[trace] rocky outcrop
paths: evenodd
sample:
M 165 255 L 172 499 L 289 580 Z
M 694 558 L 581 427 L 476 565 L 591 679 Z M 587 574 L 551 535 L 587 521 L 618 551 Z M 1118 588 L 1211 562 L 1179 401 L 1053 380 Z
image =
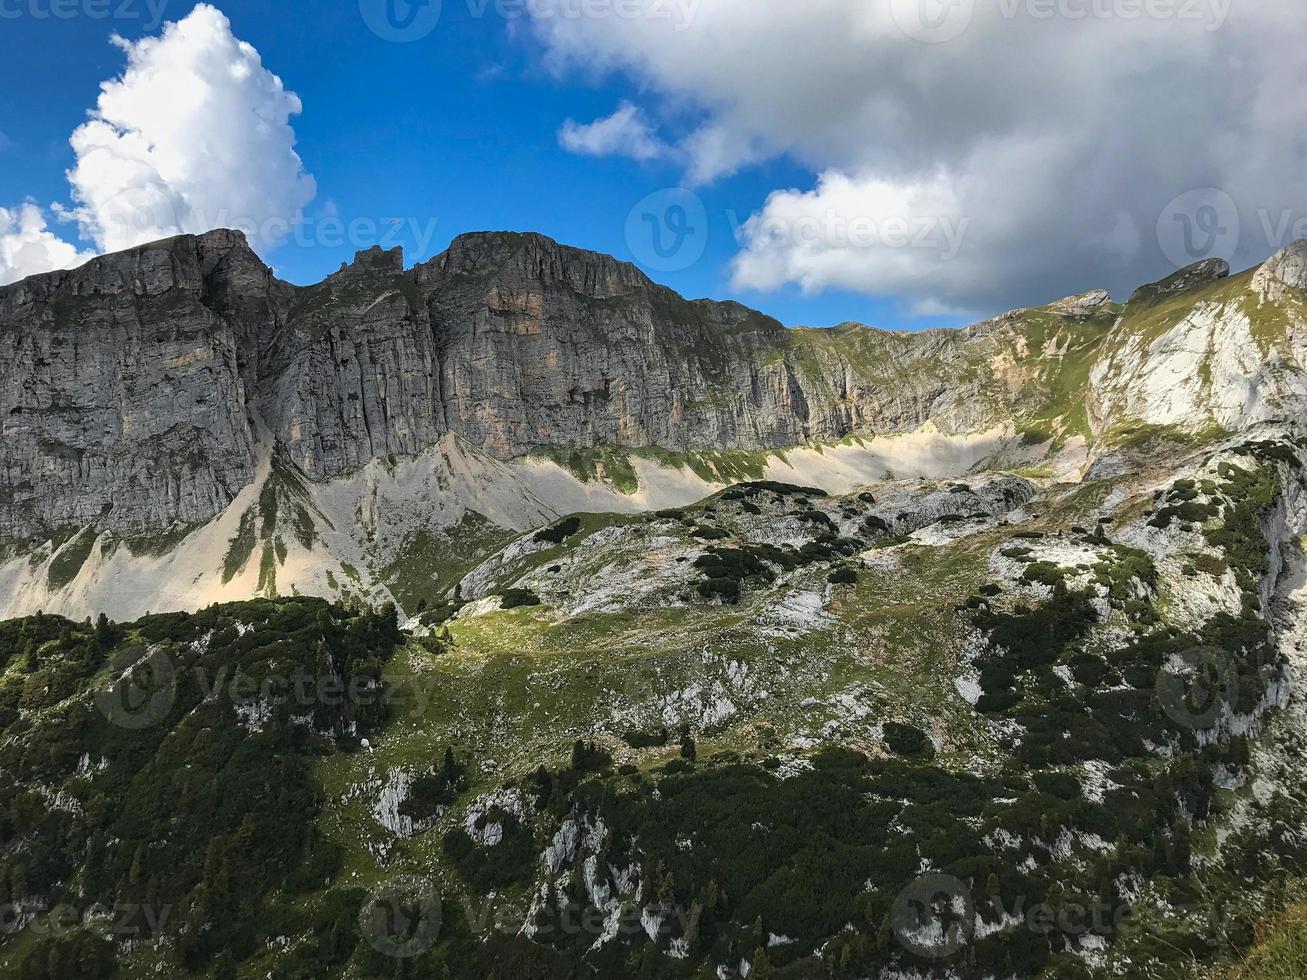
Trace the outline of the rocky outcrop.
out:
M 1136 292 L 1102 348 L 1090 374 L 1089 407 L 1098 432 L 1125 420 L 1204 431 L 1214 427 L 1235 432 L 1259 423 L 1294 417 L 1307 405 L 1307 349 L 1302 338 L 1307 321 L 1302 303 L 1303 256 L 1307 254 L 1307 241 L 1281 252 L 1260 268 L 1230 279 L 1228 265 L 1219 259 L 1199 263 Z
M 963 330 L 896 334 L 850 324 L 830 330 L 791 329 L 738 303 L 686 300 L 625 263 L 530 234 L 488 233 L 461 236 L 439 257 L 406 271 L 399 249 L 364 251 L 323 282 L 303 289 L 278 281 L 235 231 L 166 240 L 0 289 L 0 421 L 4 437 L 0 499 L 0 540 L 31 540 L 90 524 L 126 536 L 153 534 L 177 522 L 200 525 L 222 512 L 252 479 L 256 441 L 269 441 L 277 457 L 317 482 L 356 472 L 374 460 L 422 453 L 451 433 L 502 461 L 557 448 L 658 447 L 671 451 L 760 450 L 914 431 L 928 422 L 943 433 L 966 434 L 1006 428 L 1065 437 L 1087 433 L 1078 419 L 1134 410 L 1108 384 L 1085 385 L 1089 365 L 1100 379 L 1113 352 L 1099 349 L 1133 330 L 1131 315 L 1099 290 Z M 1273 302 L 1303 280 L 1303 249 L 1295 246 L 1267 264 L 1255 284 Z M 1208 261 L 1142 290 L 1134 300 L 1174 297 L 1229 275 L 1224 263 Z M 1260 405 L 1264 392 L 1256 380 L 1236 401 Z M 1237 370 L 1260 376 L 1241 354 Z
M 1142 286 L 1131 296 L 1129 303 L 1149 302 L 1180 294 L 1199 287 L 1229 277 L 1231 270 L 1229 263 L 1221 259 L 1207 259 L 1195 263 L 1182 269 L 1160 281 Z
M 1112 302 L 1111 295 L 1105 290 L 1097 289 L 1065 298 L 1050 305 L 1049 309 L 1057 312 L 1074 313 L 1086 313 L 1091 312 Z
M 239 326 L 217 310 L 224 292 L 247 298 L 267 284 L 267 272 L 235 233 L 217 232 L 176 238 L 89 263 L 78 270 L 34 277 L 0 290 L 0 435 L 4 436 L 0 478 L 0 537 L 15 538 L 98 522 L 129 534 L 146 534 L 180 522 L 201 523 L 218 514 L 253 477 L 253 436 L 246 410 L 247 393 L 241 371 L 242 337 Z
M 1253 280 L 1253 289 L 1266 301 L 1276 303 L 1295 293 L 1307 292 L 1307 239 L 1295 243 L 1275 255 L 1259 269 Z

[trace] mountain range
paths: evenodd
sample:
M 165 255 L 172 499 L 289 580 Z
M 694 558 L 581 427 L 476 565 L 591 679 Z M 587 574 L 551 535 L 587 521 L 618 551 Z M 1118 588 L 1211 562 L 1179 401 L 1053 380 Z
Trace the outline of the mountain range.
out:
M 266 593 L 273 579 L 260 556 L 270 547 L 281 587 L 329 597 L 352 589 L 374 598 L 394 590 L 389 568 L 471 518 L 517 532 L 577 510 L 630 511 L 693 502 L 748 473 L 843 490 L 888 475 L 945 477 L 1002 464 L 1080 478 L 1134 426 L 1164 426 L 1198 435 L 1293 415 L 1307 397 L 1307 341 L 1302 332 L 1307 243 L 1297 243 L 1261 267 L 1233 277 L 1219 259 L 1204 262 L 1139 290 L 1122 305 L 1098 290 L 959 330 L 899 334 L 848 323 L 831 330 L 791 329 L 737 304 L 685 300 L 627 264 L 530 234 L 467 234 L 430 261 L 405 270 L 400 250 L 368 250 L 319 285 L 298 287 L 279 281 L 236 232 L 220 231 L 159 242 L 0 288 L 0 418 L 5 439 L 0 536 L 11 559 L 0 571 L 6 594 L 0 611 L 132 615 Z
M 959 329 L 894 334 L 862 325 L 793 329 L 737 304 L 685 300 L 629 265 L 529 234 L 473 234 L 408 270 L 399 251 L 368 250 L 315 287 L 281 283 L 235 231 L 172 238 L 0 289 L 0 975 L 42 979 L 635 978 L 642 980 L 1086 980 L 1278 980 L 1302 975 L 1307 892 L 1307 424 L 1307 241 L 1237 275 L 1218 259 L 1197 263 L 1118 302 L 1099 289 Z

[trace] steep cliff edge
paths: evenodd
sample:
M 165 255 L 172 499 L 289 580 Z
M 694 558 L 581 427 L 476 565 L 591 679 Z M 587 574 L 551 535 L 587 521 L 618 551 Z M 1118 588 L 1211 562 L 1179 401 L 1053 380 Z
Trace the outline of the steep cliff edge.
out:
M 1012 444 L 1085 452 L 1129 422 L 1234 429 L 1291 412 L 1307 394 L 1303 242 L 1239 277 L 1205 264 L 1143 289 L 1122 307 L 1100 290 L 960 330 L 897 334 L 849 324 L 830 330 L 792 329 L 733 302 L 687 301 L 626 263 L 531 234 L 487 233 L 460 236 L 440 257 L 406 270 L 400 250 L 371 249 L 318 285 L 300 288 L 278 281 L 237 232 L 219 231 L 158 242 L 0 289 L 0 423 L 4 438 L 0 538 L 13 543 L 57 540 L 87 525 L 128 537 L 212 521 L 254 478 L 260 432 L 276 457 L 316 483 L 356 473 L 375 460 L 421 455 L 452 434 L 500 461 L 563 450 L 762 451 L 914 432 L 924 427 L 955 436 L 1006 430 Z
M 202 237 L 183 236 L 93 261 L 76 270 L 34 277 L 0 290 L 0 425 L 3 437 L 3 474 L 0 478 L 0 537 L 22 539 L 95 522 L 131 535 L 167 527 L 175 522 L 201 523 L 219 513 L 254 476 L 253 439 L 240 363 L 243 355 L 242 323 L 219 310 L 249 312 L 252 293 L 270 286 L 270 276 L 238 234 L 215 231 Z

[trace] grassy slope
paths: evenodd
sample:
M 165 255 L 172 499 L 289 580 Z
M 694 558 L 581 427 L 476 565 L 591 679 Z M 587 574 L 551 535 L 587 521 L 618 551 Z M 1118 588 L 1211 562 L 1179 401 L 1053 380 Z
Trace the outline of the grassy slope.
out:
M 1213 975 L 1212 980 L 1299 980 L 1307 975 L 1307 903 L 1299 903 L 1290 907 L 1259 930 L 1256 944 L 1240 964 Z

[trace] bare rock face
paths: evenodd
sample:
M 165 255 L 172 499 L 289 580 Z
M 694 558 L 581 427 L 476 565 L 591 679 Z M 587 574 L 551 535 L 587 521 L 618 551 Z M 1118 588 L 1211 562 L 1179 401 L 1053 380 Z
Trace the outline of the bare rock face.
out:
M 1071 313 L 1091 312 L 1111 302 L 1111 295 L 1105 290 L 1097 289 L 1062 299 L 1050 305 L 1050 309 L 1058 312 Z
M 298 287 L 279 281 L 236 231 L 170 239 L 0 288 L 0 543 L 44 540 L 89 524 L 130 537 L 210 521 L 251 481 L 261 452 L 319 482 L 357 471 L 375 459 L 421 453 L 452 433 L 502 461 L 540 450 L 610 446 L 678 451 L 783 449 L 807 443 L 912 431 L 930 422 L 943 433 L 970 434 L 1003 429 L 1071 438 L 1090 401 L 1110 407 L 1101 381 L 1085 383 L 1090 366 L 1105 364 L 1104 338 L 1129 337 L 1129 318 L 1100 290 L 961 330 L 890 333 L 850 323 L 830 330 L 792 329 L 736 303 L 686 300 L 625 263 L 530 234 L 486 233 L 461 236 L 440 256 L 406 271 L 400 250 L 369 249 L 318 285 Z M 1263 291 L 1303 287 L 1303 243 L 1270 262 L 1257 277 Z M 1198 264 L 1135 296 L 1171 296 L 1229 274 L 1220 261 Z
M 218 231 L 201 237 L 185 236 L 96 260 L 77 270 L 32 278 L 0 290 L 0 427 L 3 437 L 3 474 L 0 478 L 0 537 L 17 538 L 98 522 L 127 534 L 145 534 L 174 524 L 204 522 L 225 507 L 253 475 L 253 439 L 245 408 L 247 395 L 239 367 L 240 334 L 237 326 L 214 310 L 212 294 L 230 287 L 245 295 L 267 281 L 266 271 L 238 234 Z
M 373 249 L 317 286 L 299 290 L 279 310 L 267 343 L 261 347 L 255 404 L 287 457 L 312 479 L 322 479 L 357 469 L 373 459 L 392 454 L 413 454 L 435 444 L 445 431 L 434 340 L 424 298 L 403 271 L 402 251 Z
M 1279 303 L 1292 291 L 1307 292 L 1307 240 L 1299 240 L 1275 255 L 1262 266 L 1254 277 L 1253 288 L 1266 300 Z
M 851 413 L 833 404 L 826 378 L 800 377 L 782 355 L 787 335 L 780 323 L 736 304 L 689 302 L 653 283 L 633 267 L 604 256 L 564 248 L 538 235 L 477 235 L 458 239 L 446 254 L 415 270 L 417 283 L 427 295 L 440 365 L 446 425 L 473 443 L 505 458 L 543 447 L 607 443 L 671 448 L 764 448 L 845 434 L 852 424 Z

